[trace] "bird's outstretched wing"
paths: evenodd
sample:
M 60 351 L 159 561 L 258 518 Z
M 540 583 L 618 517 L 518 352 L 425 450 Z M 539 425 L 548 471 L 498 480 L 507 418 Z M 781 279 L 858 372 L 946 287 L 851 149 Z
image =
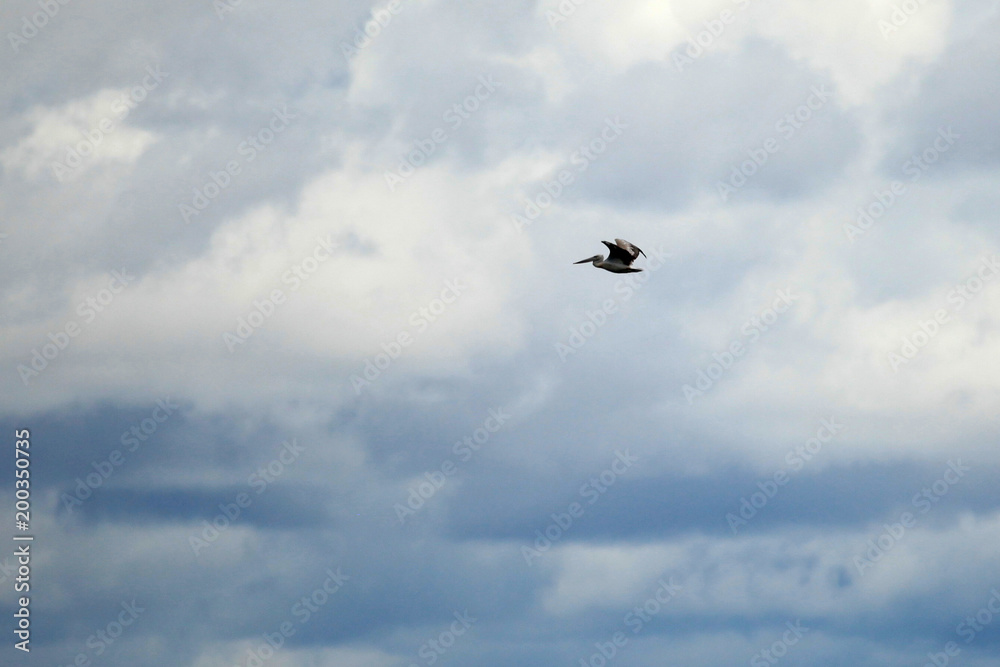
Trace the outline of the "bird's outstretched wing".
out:
M 645 256 L 644 252 L 636 246 L 622 239 L 615 239 L 615 244 L 605 241 L 601 241 L 609 250 L 609 261 L 618 261 L 628 266 L 641 254 Z

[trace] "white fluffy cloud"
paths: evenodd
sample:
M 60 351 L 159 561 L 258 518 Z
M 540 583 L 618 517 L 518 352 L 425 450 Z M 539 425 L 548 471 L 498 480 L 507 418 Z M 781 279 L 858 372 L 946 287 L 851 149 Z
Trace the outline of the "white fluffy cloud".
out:
M 554 664 L 583 658 L 664 575 L 681 578 L 685 589 L 629 647 L 631 660 L 707 664 L 745 660 L 780 635 L 777 618 L 806 618 L 817 627 L 798 650 L 802 660 L 843 664 L 915 661 L 953 636 L 955 622 L 982 604 L 997 527 L 997 499 L 986 482 L 996 467 L 998 276 L 988 268 L 996 254 L 996 44 L 992 3 L 902 2 L 623 2 L 403 3 L 385 19 L 387 3 L 306 3 L 293 8 L 246 0 L 219 16 L 208 3 L 182 3 L 152 10 L 112 1 L 65 6 L 19 50 L 3 53 L 0 211 L 0 360 L 5 424 L 39 433 L 39 525 L 60 548 L 38 561 L 51 585 L 41 609 L 57 622 L 45 658 L 68 665 L 96 626 L 77 617 L 141 593 L 151 612 L 116 648 L 115 659 L 132 664 L 237 664 L 324 568 L 342 563 L 352 584 L 273 659 L 275 664 L 407 664 L 466 607 L 482 620 L 445 658 L 466 664 Z M 973 472 L 863 577 L 852 561 L 919 490 L 959 457 Z M 533 568 L 518 553 L 623 447 L 641 459 Z M 725 515 L 815 435 L 823 418 L 845 425 L 746 533 L 727 533 Z M 304 443 L 304 454 L 198 559 L 186 539 L 222 510 L 289 437 Z M 73 513 L 61 497 L 103 464 L 163 396 L 182 406 Z M 644 273 L 623 277 L 572 264 L 619 236 L 645 249 Z M 501 406 L 513 416 L 467 461 L 454 449 Z M 403 526 L 394 508 L 419 488 L 427 498 Z M 23 2 L 0 11 L 12 30 L 38 6 Z M 373 36 L 352 55 L 343 51 L 367 25 Z M 204 625 L 193 629 L 185 613 L 209 608 Z M 946 149 L 932 147 L 940 132 L 958 133 Z M 789 289 L 796 299 L 780 314 L 775 306 Z M 989 659 L 978 642 L 963 657 Z M 623 132 L 598 139 L 609 120 Z

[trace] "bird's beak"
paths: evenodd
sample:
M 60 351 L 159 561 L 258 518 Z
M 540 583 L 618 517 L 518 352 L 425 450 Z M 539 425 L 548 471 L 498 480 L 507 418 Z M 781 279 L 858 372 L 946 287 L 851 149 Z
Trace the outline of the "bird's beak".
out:
M 574 264 L 580 264 L 592 262 L 595 258 L 596 257 L 589 257 L 591 258 L 584 259 L 577 262 L 572 263 Z

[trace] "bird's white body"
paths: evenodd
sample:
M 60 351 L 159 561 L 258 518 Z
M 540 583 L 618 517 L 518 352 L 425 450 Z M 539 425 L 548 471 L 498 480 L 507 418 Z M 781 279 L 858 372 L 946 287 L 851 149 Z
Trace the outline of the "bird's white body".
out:
M 593 266 L 615 273 L 619 273 L 640 272 L 642 269 L 633 268 L 621 262 L 612 260 L 605 260 L 602 255 L 600 256 L 596 256 L 592 261 Z
M 615 244 L 605 241 L 601 241 L 609 248 L 609 255 L 607 259 L 602 255 L 598 255 L 579 261 L 574 264 L 591 263 L 596 267 L 615 273 L 622 273 L 641 272 L 642 269 L 631 268 L 631 265 L 640 254 L 645 255 L 643 251 L 629 242 L 622 239 L 615 239 Z

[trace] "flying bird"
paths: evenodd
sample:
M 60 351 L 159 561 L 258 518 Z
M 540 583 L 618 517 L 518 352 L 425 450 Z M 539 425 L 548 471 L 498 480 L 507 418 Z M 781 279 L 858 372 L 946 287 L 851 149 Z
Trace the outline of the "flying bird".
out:
M 622 239 L 615 239 L 615 244 L 605 241 L 601 241 L 609 250 L 609 255 L 606 260 L 603 255 L 598 255 L 573 263 L 580 264 L 592 262 L 595 267 L 616 273 L 642 272 L 642 269 L 631 268 L 631 264 L 641 253 L 645 258 L 645 253 L 636 246 Z

